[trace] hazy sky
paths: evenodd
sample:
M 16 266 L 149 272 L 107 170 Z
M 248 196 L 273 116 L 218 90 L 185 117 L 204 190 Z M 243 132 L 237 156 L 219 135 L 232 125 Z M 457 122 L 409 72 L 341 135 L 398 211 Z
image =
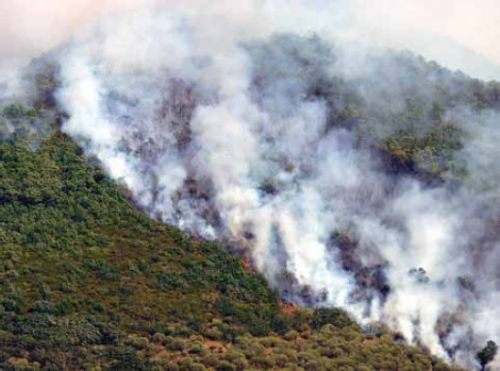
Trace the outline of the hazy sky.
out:
M 360 37 L 383 45 L 411 49 L 452 68 L 461 68 L 466 72 L 479 77 L 500 79 L 500 49 L 500 7 L 497 0 L 308 0 L 278 0 L 274 1 L 256 0 L 213 0 L 209 2 L 205 0 L 0 0 L 0 67 L 29 59 L 43 51 L 55 46 L 81 27 L 104 14 L 145 6 L 153 2 L 170 6 L 178 6 L 196 11 L 218 8 L 234 17 L 245 17 L 247 13 L 256 13 L 268 6 L 287 11 L 283 3 L 295 5 L 297 9 L 311 8 L 312 12 L 319 11 L 317 17 L 327 24 L 330 18 L 336 20 L 340 17 L 343 21 L 343 26 Z
M 500 39 L 500 8 L 498 0 L 379 0 L 375 1 L 367 0 L 351 0 L 353 13 L 375 29 L 381 30 L 385 32 L 401 32 L 405 33 L 412 32 L 419 33 L 427 31 L 451 38 L 470 48 L 475 50 L 500 63 L 500 49 L 497 44 Z
M 500 37 L 500 3 L 496 0 L 379 0 L 375 1 L 367 0 L 348 0 L 350 12 L 349 16 L 361 25 L 371 31 L 370 35 L 392 45 L 413 49 L 453 68 L 461 67 L 471 74 L 476 74 L 480 76 L 500 78 L 500 49 L 499 45 Z

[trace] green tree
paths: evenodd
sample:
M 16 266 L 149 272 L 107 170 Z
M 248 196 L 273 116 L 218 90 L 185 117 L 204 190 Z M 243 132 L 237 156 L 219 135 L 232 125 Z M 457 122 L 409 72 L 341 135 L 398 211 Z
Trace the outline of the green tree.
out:
M 494 359 L 496 355 L 498 350 L 498 346 L 495 342 L 490 340 L 483 349 L 478 352 L 476 356 L 482 368 L 482 370 L 485 370 L 486 365 Z

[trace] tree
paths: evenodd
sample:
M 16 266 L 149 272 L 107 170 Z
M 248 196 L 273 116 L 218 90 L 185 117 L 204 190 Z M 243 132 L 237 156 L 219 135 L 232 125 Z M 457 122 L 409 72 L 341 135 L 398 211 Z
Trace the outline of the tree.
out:
M 481 365 L 481 370 L 485 370 L 485 366 L 494 359 L 497 353 L 498 348 L 497 344 L 493 341 L 489 340 L 484 348 L 476 354 L 476 357 L 479 361 Z

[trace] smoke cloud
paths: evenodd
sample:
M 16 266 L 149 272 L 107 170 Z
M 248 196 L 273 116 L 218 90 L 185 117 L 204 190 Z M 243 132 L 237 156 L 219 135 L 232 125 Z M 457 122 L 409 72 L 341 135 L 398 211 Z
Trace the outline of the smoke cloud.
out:
M 478 367 L 473 354 L 489 339 L 499 342 L 500 324 L 494 313 L 500 297 L 497 268 L 500 257 L 497 200 L 500 169 L 495 161 L 498 113 L 492 109 L 478 113 L 461 93 L 448 99 L 442 92 L 463 92 L 463 85 L 474 81 L 411 56 L 370 47 L 380 34 L 383 45 L 401 46 L 421 24 L 407 22 L 406 15 L 424 9 L 411 1 L 386 28 L 365 36 L 371 14 L 387 18 L 388 2 L 366 7 L 365 1 L 297 1 L 264 2 L 190 2 L 190 6 L 174 2 L 80 2 L 81 16 L 72 20 L 68 8 L 44 8 L 50 19 L 38 26 L 45 38 L 39 46 L 33 33 L 16 34 L 20 44 L 6 53 L 25 55 L 59 44 L 69 32 L 73 36 L 50 53 L 60 66 L 57 102 L 69 117 L 61 127 L 84 147 L 88 155 L 98 157 L 110 175 L 128 187 L 136 203 L 156 218 L 207 239 L 218 238 L 251 257 L 255 266 L 289 300 L 303 305 L 344 307 L 363 325 L 382 320 L 410 341 L 428 347 L 433 353 L 471 367 Z M 430 113 L 434 102 L 446 107 L 441 124 L 452 122 L 463 132 L 464 144 L 453 149 L 458 165 L 466 170 L 465 180 L 449 169 L 434 183 L 427 176 L 439 163 L 434 154 L 423 151 L 412 173 L 391 171 L 380 145 L 404 128 L 402 114 L 409 106 L 409 96 Z M 467 9 L 461 6 L 446 8 L 440 2 L 437 15 L 455 9 L 445 32 L 429 27 L 444 38 L 455 37 L 492 59 L 499 58 L 482 39 L 462 37 L 475 22 L 459 27 L 456 22 Z M 420 138 L 433 130 L 432 119 L 419 119 L 421 124 L 414 129 Z M 69 21 L 51 35 L 50 17 L 59 16 Z M 427 25 L 435 25 L 441 19 L 425 10 L 419 17 Z M 15 12 L 12 1 L 1 5 Z M 398 40 L 392 36 L 400 29 Z

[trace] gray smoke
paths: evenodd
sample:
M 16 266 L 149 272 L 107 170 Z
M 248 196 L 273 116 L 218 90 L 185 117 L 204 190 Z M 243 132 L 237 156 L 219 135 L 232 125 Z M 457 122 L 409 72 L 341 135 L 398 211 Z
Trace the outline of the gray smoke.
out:
M 309 18 L 304 14 L 294 31 L 290 21 L 268 21 L 274 13 L 256 13 L 244 19 L 229 14 L 168 11 L 163 7 L 106 18 L 76 35 L 52 54 L 60 67 L 57 100 L 68 117 L 61 128 L 80 143 L 88 155 L 97 157 L 111 176 L 124 184 L 131 192 L 136 203 L 154 217 L 206 239 L 220 239 L 251 257 L 254 265 L 286 299 L 303 305 L 343 307 L 364 325 L 381 320 L 403 335 L 408 342 L 425 346 L 435 354 L 471 367 L 478 367 L 473 354 L 489 339 L 499 342 L 500 322 L 494 312 L 500 299 L 497 267 L 500 257 L 497 204 L 500 169 L 497 163 L 498 98 L 486 97 L 488 107 L 480 109 L 471 103 L 475 98 L 470 89 L 483 83 L 427 62 L 409 53 L 398 53 L 333 39 L 334 31 L 312 34 L 305 32 Z M 390 139 L 410 135 L 432 141 L 436 125 L 444 126 L 449 149 L 436 154 L 431 144 L 417 150 L 417 161 L 394 165 L 384 148 Z

